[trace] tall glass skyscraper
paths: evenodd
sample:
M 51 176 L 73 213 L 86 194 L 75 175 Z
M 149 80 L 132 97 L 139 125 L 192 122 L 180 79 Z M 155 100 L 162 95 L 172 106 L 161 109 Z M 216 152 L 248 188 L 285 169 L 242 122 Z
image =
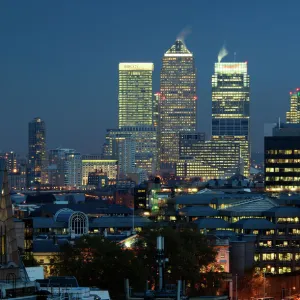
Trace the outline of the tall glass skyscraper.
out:
M 29 122 L 28 133 L 28 186 L 31 186 L 38 182 L 43 184 L 46 183 L 46 140 L 46 133 L 45 122 L 39 118 L 36 118 Z
M 249 139 L 250 129 L 250 113 L 249 109 L 250 95 L 250 79 L 247 71 L 247 62 L 219 62 L 215 64 L 215 72 L 212 78 L 212 139 L 215 140 L 236 141 L 240 143 L 240 149 L 244 167 L 244 176 L 249 176 L 250 160 L 250 143 Z
M 175 165 L 179 158 L 179 132 L 196 132 L 196 110 L 197 106 L 196 83 L 196 72 L 193 55 L 181 40 L 177 40 L 172 46 L 164 55 L 162 62 L 162 67 L 160 77 L 159 118 L 159 159 L 161 172 L 174 170 Z
M 289 110 L 286 114 L 286 119 L 287 123 L 291 123 L 296 124 L 300 123 L 300 90 L 298 87 L 295 91 L 291 92 L 290 93 L 290 112 Z
M 153 125 L 153 105 L 152 82 L 152 75 L 154 68 L 153 63 L 119 63 L 119 109 L 118 118 L 119 128 L 126 126 Z

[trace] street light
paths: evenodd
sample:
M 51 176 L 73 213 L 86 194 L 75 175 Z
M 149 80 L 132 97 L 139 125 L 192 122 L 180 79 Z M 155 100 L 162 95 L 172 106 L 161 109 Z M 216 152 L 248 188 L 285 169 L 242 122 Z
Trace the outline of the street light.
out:
M 269 264 L 266 268 L 265 270 L 264 268 L 264 291 L 263 298 L 265 298 L 266 294 L 266 277 L 265 274 L 266 276 L 266 271 L 269 269 L 271 269 L 271 267 Z

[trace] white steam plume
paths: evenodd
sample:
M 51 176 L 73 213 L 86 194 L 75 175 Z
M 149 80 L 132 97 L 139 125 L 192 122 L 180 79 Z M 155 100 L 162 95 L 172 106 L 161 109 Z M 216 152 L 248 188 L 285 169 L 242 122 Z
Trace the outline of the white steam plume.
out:
M 225 46 L 225 44 L 221 49 L 218 54 L 218 62 L 220 63 L 223 58 L 228 55 L 228 52 Z
M 190 26 L 188 26 L 181 30 L 176 39 L 177 40 L 179 40 L 183 42 L 184 43 L 186 38 L 190 33 L 191 35 L 191 31 L 192 31 Z

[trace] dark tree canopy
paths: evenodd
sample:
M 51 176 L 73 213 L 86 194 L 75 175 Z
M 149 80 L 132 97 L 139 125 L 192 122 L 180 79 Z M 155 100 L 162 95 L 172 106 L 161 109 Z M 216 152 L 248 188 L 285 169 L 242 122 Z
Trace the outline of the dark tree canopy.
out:
M 149 229 L 142 232 L 139 239 L 134 246 L 137 256 L 143 263 L 148 280 L 153 283 L 157 283 L 156 252 L 156 239 L 158 235 L 164 236 L 165 244 L 165 255 L 169 260 L 165 266 L 165 283 L 175 283 L 179 280 L 185 280 L 187 284 L 188 289 L 191 294 L 201 294 L 212 293 L 209 284 L 212 283 L 212 285 L 217 286 L 218 275 L 213 272 L 206 272 L 205 274 L 201 271 L 205 270 L 207 266 L 215 262 L 216 253 L 213 247 L 209 245 L 207 239 L 201 234 L 190 229 L 185 229 L 178 231 L 169 227 L 167 228 L 153 230 Z
M 128 278 L 133 289 L 140 292 L 144 291 L 146 281 L 148 280 L 151 286 L 155 286 L 157 282 L 156 245 L 156 237 L 160 234 L 165 237 L 165 255 L 170 261 L 166 264 L 165 275 L 165 282 L 175 284 L 180 279 L 185 280 L 189 294 L 211 294 L 216 285 L 218 279 L 215 272 L 200 273 L 201 271 L 214 262 L 216 253 L 213 248 L 209 244 L 204 236 L 189 229 L 178 231 L 171 228 L 164 229 L 148 229 L 139 234 L 137 239 L 131 249 L 127 249 L 116 243 L 99 236 L 85 236 L 75 241 L 74 245 L 67 244 L 63 246 L 62 253 L 55 258 L 55 264 L 54 268 L 56 275 L 65 276 L 72 275 L 76 277 L 81 286 L 94 286 L 104 289 L 108 289 L 115 297 L 124 294 L 124 279 Z

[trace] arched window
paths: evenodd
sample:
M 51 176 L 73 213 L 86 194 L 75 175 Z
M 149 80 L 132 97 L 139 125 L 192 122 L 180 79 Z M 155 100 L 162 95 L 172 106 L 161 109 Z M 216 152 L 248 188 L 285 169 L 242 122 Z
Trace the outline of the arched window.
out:
M 87 215 L 82 212 L 75 212 L 70 216 L 69 221 L 69 230 L 71 234 L 80 235 L 87 234 L 89 228 L 88 219 Z

